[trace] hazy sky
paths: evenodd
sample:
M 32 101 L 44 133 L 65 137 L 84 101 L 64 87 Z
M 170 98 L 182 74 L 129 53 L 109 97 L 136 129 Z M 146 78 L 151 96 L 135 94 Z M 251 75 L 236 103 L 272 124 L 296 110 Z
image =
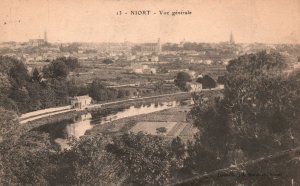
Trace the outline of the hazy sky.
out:
M 22 0 L 0 0 L 0 41 L 26 41 L 31 38 L 42 38 L 45 28 L 48 34 L 48 41 L 53 42 L 59 41 L 64 42 L 82 41 L 89 42 L 117 42 L 125 40 L 135 42 L 147 42 L 156 41 L 158 37 L 164 42 L 178 42 L 182 40 L 200 42 L 213 42 L 228 41 L 231 30 L 237 42 L 291 43 L 300 43 L 300 0 L 174 0 L 127 0 L 123 1 L 119 0 Z M 189 10 L 193 15 L 164 16 L 159 15 L 159 10 L 170 11 L 176 11 Z M 129 15 L 131 10 L 150 10 L 157 13 L 149 16 L 135 16 Z M 120 10 L 129 14 L 119 16 L 115 13 Z

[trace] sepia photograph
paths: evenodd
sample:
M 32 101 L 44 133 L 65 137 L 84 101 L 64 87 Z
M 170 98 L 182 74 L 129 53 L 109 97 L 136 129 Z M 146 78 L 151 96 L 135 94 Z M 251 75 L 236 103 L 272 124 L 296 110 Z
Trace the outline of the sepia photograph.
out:
M 0 186 L 286 186 L 300 186 L 300 0 L 0 0 Z

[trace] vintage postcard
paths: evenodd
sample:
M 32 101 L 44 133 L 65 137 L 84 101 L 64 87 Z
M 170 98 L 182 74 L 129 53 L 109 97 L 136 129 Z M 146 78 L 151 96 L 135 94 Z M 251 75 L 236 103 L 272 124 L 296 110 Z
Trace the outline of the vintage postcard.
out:
M 0 185 L 83 185 L 107 186 L 120 185 L 130 186 L 159 185 L 179 186 L 204 185 L 265 186 L 300 185 L 300 0 L 1 0 L 0 7 Z

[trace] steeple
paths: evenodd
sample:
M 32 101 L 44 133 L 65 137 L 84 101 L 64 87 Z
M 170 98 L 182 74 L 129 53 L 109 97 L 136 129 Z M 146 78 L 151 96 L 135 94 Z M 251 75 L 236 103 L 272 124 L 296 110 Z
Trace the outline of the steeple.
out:
M 158 48 L 158 53 L 162 52 L 161 51 L 161 45 L 160 38 L 158 38 L 157 46 Z
M 44 41 L 47 42 L 48 42 L 47 34 L 47 30 L 45 28 L 44 35 Z
M 232 33 L 231 31 L 230 36 L 229 43 L 232 44 L 234 44 L 235 43 L 234 38 Z

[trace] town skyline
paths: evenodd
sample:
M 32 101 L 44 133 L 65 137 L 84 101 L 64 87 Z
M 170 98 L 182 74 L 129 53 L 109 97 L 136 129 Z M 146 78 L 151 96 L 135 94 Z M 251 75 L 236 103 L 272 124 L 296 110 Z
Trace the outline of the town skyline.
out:
M 73 1 L 48 1 L 44 0 L 40 1 L 33 0 L 23 1 L 7 1 L 5 0 L 0 3 L 2 7 L 7 7 L 0 12 L 1 23 L 0 30 L 1 34 L 0 38 L 0 42 L 14 41 L 19 42 L 25 42 L 31 39 L 43 38 L 44 31 L 47 30 L 49 42 L 120 42 L 129 41 L 135 43 L 151 42 L 161 38 L 162 43 L 172 42 L 177 43 L 183 40 L 192 42 L 215 43 L 228 41 L 229 35 L 232 32 L 237 43 L 260 43 L 273 44 L 282 43 L 297 44 L 300 40 L 300 26 L 299 13 L 300 5 L 299 1 L 294 0 L 284 1 L 280 0 L 272 1 L 249 1 L 243 0 L 239 1 L 235 0 L 227 1 L 222 0 L 213 2 L 209 1 L 177 1 L 171 4 L 169 0 L 152 2 L 148 1 L 139 2 L 135 1 L 99 1 L 93 0 L 83 3 L 79 0 Z M 191 11 L 192 15 L 161 16 L 163 15 L 141 15 L 137 16 L 129 15 L 116 15 L 116 11 L 129 11 L 132 10 L 148 10 L 158 12 L 161 10 L 166 11 Z

